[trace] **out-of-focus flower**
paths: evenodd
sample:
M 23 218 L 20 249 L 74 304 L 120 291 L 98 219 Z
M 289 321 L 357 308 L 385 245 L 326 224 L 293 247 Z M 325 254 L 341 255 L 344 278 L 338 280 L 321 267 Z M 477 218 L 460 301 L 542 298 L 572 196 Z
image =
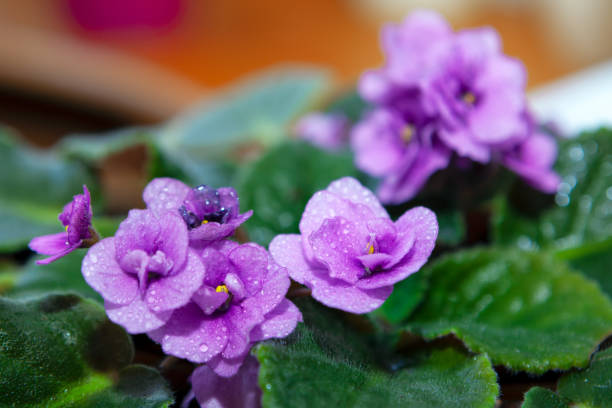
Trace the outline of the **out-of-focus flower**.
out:
M 503 54 L 499 37 L 493 29 L 487 28 L 464 30 L 454 33 L 441 16 L 428 10 L 412 13 L 401 25 L 389 25 L 383 29 L 383 46 L 387 63 L 381 68 L 366 72 L 360 80 L 359 89 L 362 97 L 377 106 L 377 112 L 365 117 L 353 129 L 351 137 L 358 167 L 372 175 L 383 178 L 377 194 L 385 203 L 401 203 L 413 197 L 432 173 L 447 166 L 452 153 L 483 163 L 500 157 L 534 136 L 531 125 L 524 93 L 526 74 L 522 63 Z M 548 191 L 554 179 L 550 177 L 546 180 L 531 183 Z M 507 166 L 513 169 L 518 168 L 513 164 Z
M 548 193 L 552 193 L 556 192 L 561 180 L 559 175 L 552 168 L 555 162 L 557 155 L 557 144 L 554 138 L 547 134 L 537 131 L 532 135 L 519 145 L 504 153 L 502 163 L 507 167 L 525 179 L 526 182 L 538 190 Z
M 49 255 L 49 257 L 35 262 L 38 264 L 47 264 L 56 260 L 81 247 L 89 247 L 99 239 L 97 234 L 91 225 L 92 214 L 90 194 L 86 186 L 83 184 L 83 194 L 79 194 L 74 196 L 72 201 L 65 205 L 62 212 L 58 215 L 59 220 L 65 228 L 64 232 L 37 237 L 31 240 L 29 247 L 34 251 L 44 255 Z
M 327 113 L 311 113 L 301 118 L 297 123 L 295 127 L 295 131 L 298 136 L 316 146 L 326 150 L 337 150 L 343 147 L 347 144 L 348 128 L 348 121 L 344 115 Z
M 264 248 L 252 243 L 240 245 L 232 241 L 226 240 L 206 247 L 202 252 L 202 259 L 206 268 L 206 275 L 200 288 L 195 292 L 187 305 L 175 311 L 165 325 L 149 333 L 150 337 L 161 344 L 165 353 L 199 363 L 205 363 L 218 375 L 228 377 L 236 373 L 254 342 L 274 337 L 284 337 L 291 333 L 302 317 L 296 306 L 284 297 L 291 283 L 286 270 L 275 263 Z
M 156 212 L 175 211 L 181 215 L 189 230 L 189 239 L 191 244 L 203 246 L 222 239 L 232 235 L 237 228 L 252 215 L 252 210 L 242 214 L 239 213 L 239 201 L 235 189 L 228 187 L 214 189 L 205 185 L 201 185 L 193 189 L 178 180 L 167 178 L 156 178 L 147 185 L 143 193 L 143 198 L 148 208 Z
M 258 383 L 258 378 L 259 364 L 256 358 L 250 355 L 245 358 L 244 362 L 237 373 L 231 377 L 222 377 L 217 375 L 212 369 L 205 365 L 197 367 L 192 374 L 190 378 L 192 386 L 193 394 L 202 408 L 257 408 L 261 406 L 261 397 L 262 393 Z
M 162 326 L 170 317 L 173 310 L 186 304 L 197 289 L 201 286 L 204 276 L 204 266 L 196 252 L 188 247 L 188 235 L 186 223 L 176 212 L 162 212 L 158 213 L 148 210 L 131 210 L 126 220 L 121 223 L 115 236 L 104 239 L 90 248 L 83 261 L 82 272 L 87 283 L 104 297 L 107 314 L 111 320 L 123 326 L 129 333 L 143 333 Z
M 354 313 L 366 313 L 379 307 L 391 293 L 394 284 L 420 269 L 425 263 L 433 250 L 438 232 L 436 216 L 428 209 L 421 207 L 410 209 L 394 223 L 372 192 L 360 185 L 356 179 L 346 177 L 331 183 L 327 189 L 316 193 L 308 202 L 300 222 L 300 234 L 279 235 L 270 243 L 270 252 L 277 262 L 288 269 L 292 278 L 312 289 L 312 296 L 325 305 Z

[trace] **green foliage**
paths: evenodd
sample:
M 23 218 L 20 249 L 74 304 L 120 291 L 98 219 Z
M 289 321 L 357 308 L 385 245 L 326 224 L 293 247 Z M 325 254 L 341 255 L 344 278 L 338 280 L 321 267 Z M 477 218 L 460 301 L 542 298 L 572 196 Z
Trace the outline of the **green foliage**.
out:
M 515 250 L 487 249 L 483 248 L 457 252 L 432 263 L 424 272 L 430 275 L 429 289 L 424 301 L 410 318 L 406 328 L 427 338 L 433 338 L 453 333 L 473 351 L 487 353 L 495 364 L 502 364 L 512 369 L 538 373 L 553 369 L 566 369 L 586 366 L 591 353 L 604 338 L 612 332 L 612 304 L 593 283 L 574 272 L 564 263 L 545 253 L 526 252 Z
M 612 406 L 612 348 L 595 353 L 587 369 L 572 371 L 563 375 L 558 382 L 556 394 L 551 391 L 535 387 L 526 393 L 523 408 L 563 408 L 571 406 L 590 408 L 607 408 Z
M 410 315 L 423 299 L 428 285 L 427 276 L 422 272 L 418 272 L 411 275 L 407 278 L 395 284 L 392 293 L 382 306 L 373 312 L 374 315 L 382 317 L 392 324 L 398 324 L 402 322 Z
M 328 105 L 325 110 L 326 112 L 343 115 L 353 123 L 361 119 L 362 117 L 370 107 L 367 102 L 366 102 L 361 98 L 356 90 L 350 90 L 341 94 Z
M 231 163 L 241 162 L 257 154 L 260 150 L 274 145 L 285 139 L 290 123 L 314 103 L 327 81 L 322 72 L 314 70 L 287 69 L 279 71 L 273 71 L 249 80 L 206 100 L 200 105 L 171 121 L 156 133 L 153 142 L 155 149 L 154 176 L 160 176 L 159 169 L 172 169 L 174 173 L 181 172 L 186 183 L 199 184 L 205 183 L 215 186 L 226 185 L 235 170 Z
M 523 403 L 521 407 L 524 408 L 569 408 L 569 405 L 558 395 L 551 390 L 539 387 L 533 387 L 525 394 Z
M 29 301 L 22 301 L 0 298 L 0 401 L 2 406 L 13 407 L 33 406 L 50 407 L 118 407 L 133 406 L 160 407 L 168 406 L 172 401 L 172 397 L 160 376 L 149 369 L 127 365 L 132 361 L 133 349 L 130 338 L 124 330 L 107 319 L 103 308 L 94 302 L 69 295 L 53 295 Z
M 12 297 L 26 298 L 27 297 L 39 297 L 54 292 L 73 292 L 86 298 L 93 299 L 102 305 L 102 299 L 85 281 L 81 273 L 81 266 L 82 260 L 86 254 L 86 250 L 81 249 L 75 251 L 60 259 L 52 263 L 44 265 L 37 265 L 34 259 L 30 260 L 19 272 L 16 280 L 13 286 L 5 295 Z M 35 259 L 41 259 L 40 256 Z
M 555 205 L 536 216 L 530 215 L 509 203 L 499 200 L 498 211 L 494 221 L 494 233 L 496 242 L 511 245 L 517 245 L 525 249 L 548 248 L 555 250 L 560 258 L 574 261 L 573 266 L 599 282 L 609 295 L 612 295 L 610 284 L 609 254 L 612 248 L 612 131 L 603 129 L 596 132 L 586 133 L 575 139 L 571 139 L 561 143 L 556 169 L 564 180 L 555 198 Z
M 331 406 L 354 407 L 390 406 L 439 407 L 493 407 L 498 391 L 495 374 L 487 356 L 469 356 L 453 349 L 435 350 L 409 356 L 402 369 L 392 373 L 376 367 L 380 360 L 374 355 L 366 337 L 339 320 L 342 315 L 300 302 L 300 309 L 304 312 L 305 324 L 301 324 L 287 340 L 266 343 L 257 346 L 256 355 L 260 362 L 259 382 L 263 392 L 263 405 L 267 407 L 327 407 Z
M 152 137 L 153 130 L 144 128 L 129 128 L 116 131 L 95 135 L 72 135 L 62 139 L 55 148 L 59 153 L 65 156 L 79 159 L 90 164 L 95 164 L 109 156 L 134 146 L 146 144 Z
M 70 201 L 74 195 L 82 193 L 82 185 L 86 184 L 94 194 L 96 190 L 96 185 L 83 166 L 77 163 L 63 159 L 52 152 L 42 152 L 20 143 L 4 129 L 0 129 L 0 252 L 11 252 L 24 248 L 33 237 L 61 231 L 61 226 L 56 216 L 61 212 L 63 205 Z
M 266 246 L 275 235 L 283 233 L 297 233 L 299 221 L 306 204 L 315 192 L 326 188 L 331 181 L 346 176 L 357 176 L 352 161 L 352 156 L 346 152 L 342 153 L 332 153 L 321 150 L 307 143 L 294 141 L 285 143 L 271 150 L 258 161 L 242 169 L 236 185 L 240 197 L 242 210 L 254 209 L 254 214 L 248 222 L 244 224 L 251 240 Z

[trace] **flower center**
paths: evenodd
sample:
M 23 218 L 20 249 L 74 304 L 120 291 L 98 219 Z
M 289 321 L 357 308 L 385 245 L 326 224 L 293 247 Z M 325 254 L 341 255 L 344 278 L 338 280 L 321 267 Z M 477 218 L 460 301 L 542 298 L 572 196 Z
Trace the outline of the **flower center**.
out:
M 189 229 L 192 229 L 211 222 L 225 223 L 229 217 L 230 209 L 224 206 L 219 191 L 205 185 L 200 185 L 190 191 L 181 205 L 178 210 L 180 214 L 186 223 Z
M 466 105 L 472 106 L 474 105 L 476 101 L 476 96 L 471 92 L 467 91 L 463 93 L 462 92 L 461 99 Z
M 406 143 L 410 142 L 413 137 L 415 133 L 415 127 L 412 125 L 408 124 L 403 128 L 401 132 L 401 136 L 402 140 Z
M 226 285 L 224 284 L 220 285 L 218 285 L 215 290 L 215 291 L 219 293 L 220 292 L 224 292 L 228 294 L 229 294 L 229 291 Z
M 216 286 L 215 291 L 219 293 L 224 292 L 229 295 L 228 296 L 225 302 L 216 309 L 215 312 L 222 313 L 226 311 L 230 308 L 231 303 L 233 299 L 233 296 L 225 284 L 221 284 L 221 285 Z

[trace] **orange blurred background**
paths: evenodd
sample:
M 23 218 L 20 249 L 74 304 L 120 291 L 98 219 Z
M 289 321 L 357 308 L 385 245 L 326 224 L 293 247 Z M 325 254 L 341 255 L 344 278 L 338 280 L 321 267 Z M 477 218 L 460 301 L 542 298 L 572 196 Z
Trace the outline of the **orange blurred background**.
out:
M 350 86 L 365 68 L 378 66 L 382 61 L 377 32 L 385 21 L 400 21 L 410 10 L 423 5 L 433 5 L 457 28 L 490 25 L 500 31 L 506 52 L 523 60 L 529 72 L 529 88 L 537 86 L 612 56 L 612 28 L 608 23 L 612 15 L 612 2 L 605 0 L 539 0 L 437 0 L 433 1 L 387 0 L 298 0 L 290 2 L 279 0 L 189 0 L 109 1 L 109 4 L 130 4 L 133 15 L 144 4 L 150 14 L 158 13 L 155 21 L 126 21 L 120 8 L 109 15 L 86 5 L 104 2 L 91 0 L 0 0 L 0 121 L 20 130 L 29 138 L 47 146 L 67 132 L 103 130 L 134 123 L 151 123 L 165 120 L 216 88 L 252 72 L 283 63 L 307 64 L 326 67 L 334 74 L 339 87 Z

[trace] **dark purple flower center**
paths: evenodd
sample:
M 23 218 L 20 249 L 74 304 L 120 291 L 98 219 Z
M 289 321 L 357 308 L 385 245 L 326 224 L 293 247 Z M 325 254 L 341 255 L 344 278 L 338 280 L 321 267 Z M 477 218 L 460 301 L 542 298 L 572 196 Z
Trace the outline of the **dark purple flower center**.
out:
M 187 196 L 178 211 L 186 223 L 189 229 L 193 229 L 209 222 L 215 222 L 223 224 L 228 221 L 232 209 L 223 205 L 219 191 L 203 184 L 192 189 Z

